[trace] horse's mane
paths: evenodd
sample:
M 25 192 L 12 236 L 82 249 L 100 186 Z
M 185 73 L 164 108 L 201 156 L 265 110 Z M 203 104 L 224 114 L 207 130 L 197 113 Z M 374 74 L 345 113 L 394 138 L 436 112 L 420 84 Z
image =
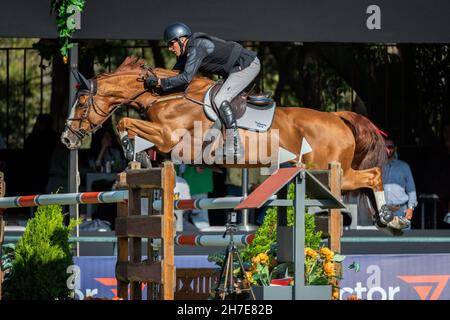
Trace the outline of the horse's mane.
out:
M 128 56 L 116 70 L 111 73 L 108 73 L 97 75 L 96 78 L 109 76 L 110 75 L 117 75 L 118 73 L 133 72 L 139 72 L 142 68 L 146 67 L 146 62 L 144 59 L 134 56 Z M 156 73 L 159 77 L 163 78 L 175 76 L 179 73 L 178 71 L 161 68 L 151 68 L 152 71 Z M 193 79 L 193 81 L 204 81 L 211 82 L 212 80 L 206 77 L 197 75 Z

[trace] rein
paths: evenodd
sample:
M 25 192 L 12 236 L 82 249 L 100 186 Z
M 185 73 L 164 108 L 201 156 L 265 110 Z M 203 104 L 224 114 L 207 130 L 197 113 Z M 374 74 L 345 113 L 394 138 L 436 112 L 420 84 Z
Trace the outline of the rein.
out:
M 142 105 L 139 101 L 135 100 L 146 92 L 149 92 L 155 96 L 155 92 L 145 89 L 137 93 L 131 97 L 114 106 L 107 112 L 103 111 L 95 102 L 95 97 L 97 93 L 97 88 L 96 79 L 89 80 L 89 89 L 84 88 L 78 89 L 78 96 L 83 95 L 87 95 L 88 97 L 87 101 L 82 105 L 78 107 L 84 110 L 80 118 L 68 118 L 66 121 L 66 127 L 81 141 L 85 136 L 93 134 L 102 127 L 103 123 L 108 120 L 121 105 L 131 103 L 135 103 L 138 105 L 140 114 L 145 115 L 150 108 L 155 104 L 161 102 L 179 99 L 185 99 L 200 105 L 204 107 L 205 103 L 189 97 L 185 91 L 182 95 L 167 96 L 156 99 L 147 106 Z M 104 118 L 100 123 L 93 123 L 89 118 L 91 107 L 94 112 Z M 78 129 L 74 129 L 69 125 L 69 121 L 79 121 Z M 89 129 L 88 130 L 81 128 L 83 121 L 87 121 L 89 125 Z M 158 77 L 151 67 L 143 67 L 156 77 Z M 143 78 L 138 78 L 137 81 L 144 81 Z
M 154 104 L 161 102 L 179 99 L 185 99 L 200 105 L 204 107 L 205 103 L 201 101 L 192 98 L 187 95 L 186 91 L 181 95 L 177 95 L 158 98 L 145 107 L 142 108 L 140 112 L 141 114 L 145 114 Z M 158 76 L 153 70 L 151 67 L 143 67 L 153 75 L 158 78 Z M 151 92 L 152 96 L 157 94 L 155 92 Z

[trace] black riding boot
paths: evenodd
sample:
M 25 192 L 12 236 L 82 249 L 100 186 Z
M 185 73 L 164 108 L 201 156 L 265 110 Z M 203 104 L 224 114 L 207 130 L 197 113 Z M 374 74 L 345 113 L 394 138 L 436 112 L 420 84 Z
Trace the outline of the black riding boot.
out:
M 229 155 L 233 154 L 236 159 L 242 158 L 245 154 L 244 149 L 241 143 L 239 134 L 236 120 L 234 115 L 231 109 L 231 105 L 229 101 L 225 100 L 220 104 L 220 109 L 222 113 L 223 119 L 226 129 L 233 129 L 233 143 L 232 147 L 229 143 L 226 143 L 224 149 L 225 155 Z

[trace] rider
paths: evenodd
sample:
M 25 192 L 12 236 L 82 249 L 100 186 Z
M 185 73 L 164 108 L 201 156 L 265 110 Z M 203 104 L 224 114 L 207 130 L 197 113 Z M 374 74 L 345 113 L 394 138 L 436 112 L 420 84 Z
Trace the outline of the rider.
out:
M 177 22 L 166 27 L 164 33 L 164 40 L 170 51 L 175 53 L 177 57 L 177 62 L 173 69 L 181 70 L 178 75 L 166 78 L 158 78 L 152 74 L 146 78 L 144 86 L 148 89 L 158 87 L 163 91 L 186 87 L 192 80 L 198 70 L 208 73 L 223 76 L 226 80 L 214 99 L 215 105 L 219 107 L 224 124 L 227 129 L 233 129 L 233 145 L 227 144 L 226 154 L 233 154 L 238 159 L 245 154 L 239 137 L 237 123 L 231 108 L 231 101 L 254 80 L 260 70 L 260 62 L 255 52 L 246 49 L 236 42 L 226 41 L 200 32 L 192 33 L 190 27 L 183 23 Z

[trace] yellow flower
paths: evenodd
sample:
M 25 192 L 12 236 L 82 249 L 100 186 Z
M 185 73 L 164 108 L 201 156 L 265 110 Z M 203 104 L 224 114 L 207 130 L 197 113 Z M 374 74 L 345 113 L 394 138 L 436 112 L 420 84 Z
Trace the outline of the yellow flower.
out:
M 305 248 L 305 257 L 311 257 L 312 259 L 316 259 L 317 257 L 317 252 L 314 250 L 310 248 Z
M 252 263 L 256 265 L 256 264 L 260 263 L 260 259 L 259 255 L 257 256 L 252 258 Z
M 269 258 L 267 254 L 265 253 L 261 253 L 257 255 L 256 260 L 257 260 L 262 264 L 268 264 L 269 260 Z
M 332 299 L 335 300 L 339 300 L 340 296 L 340 289 L 338 288 L 333 288 L 332 291 Z
M 321 256 L 322 257 L 326 259 L 326 261 L 331 261 L 333 259 L 334 255 L 334 254 L 330 249 L 326 247 L 321 247 L 323 248 L 320 248 L 319 252 Z
M 330 261 L 327 261 L 323 263 L 323 269 L 326 275 L 329 276 L 333 276 L 335 275 L 334 264 L 334 263 Z
M 247 271 L 246 274 L 246 280 L 245 278 L 244 282 L 249 285 L 252 283 L 254 283 L 253 275 L 252 272 Z M 248 283 L 249 282 L 251 283 Z

